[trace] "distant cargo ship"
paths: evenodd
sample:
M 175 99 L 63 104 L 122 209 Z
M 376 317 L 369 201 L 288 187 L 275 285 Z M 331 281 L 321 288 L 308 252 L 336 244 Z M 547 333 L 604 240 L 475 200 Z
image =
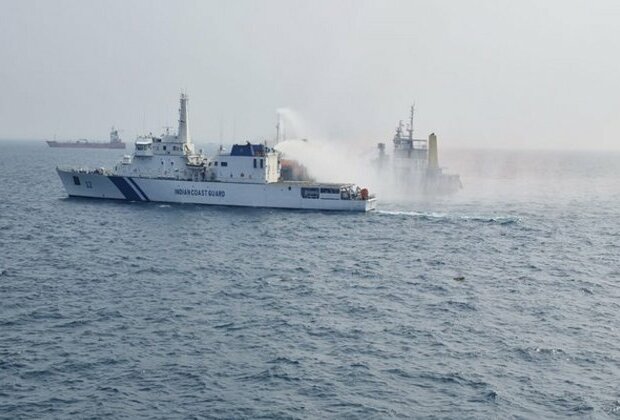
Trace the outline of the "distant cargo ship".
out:
M 118 130 L 113 127 L 110 133 L 110 141 L 106 143 L 102 142 L 90 142 L 86 139 L 82 139 L 75 141 L 67 141 L 61 142 L 53 140 L 53 141 L 48 140 L 47 143 L 50 147 L 79 148 L 114 149 L 125 149 L 126 145 L 121 139 L 118 133 Z

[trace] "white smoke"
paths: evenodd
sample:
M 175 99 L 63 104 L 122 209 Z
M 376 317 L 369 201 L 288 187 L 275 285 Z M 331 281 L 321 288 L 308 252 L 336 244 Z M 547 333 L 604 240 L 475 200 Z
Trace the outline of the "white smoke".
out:
M 340 182 L 355 183 L 359 185 L 372 187 L 372 175 L 369 169 L 370 165 L 368 148 L 363 148 L 340 139 L 328 139 L 317 129 L 311 125 L 296 112 L 289 108 L 281 108 L 277 110 L 280 127 L 280 142 L 275 145 L 275 149 L 283 153 L 286 158 L 296 160 L 307 168 L 311 177 L 321 182 Z

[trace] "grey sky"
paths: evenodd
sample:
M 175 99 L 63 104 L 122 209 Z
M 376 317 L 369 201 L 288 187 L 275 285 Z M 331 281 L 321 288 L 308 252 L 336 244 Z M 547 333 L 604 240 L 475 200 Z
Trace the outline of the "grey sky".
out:
M 234 124 L 237 139 L 273 138 L 276 108 L 287 107 L 297 111 L 313 130 L 309 135 L 371 143 L 390 138 L 397 119 L 406 117 L 410 101 L 416 100 L 416 132 L 421 137 L 435 130 L 445 147 L 620 148 L 620 2 L 614 1 L 251 1 L 0 1 L 0 137 L 7 138 L 105 138 L 112 123 L 122 128 L 127 141 L 143 131 L 159 132 L 164 124 L 175 125 L 178 94 L 182 88 L 190 94 L 190 127 L 195 140 L 218 141 L 221 126 L 225 140 L 231 139 Z

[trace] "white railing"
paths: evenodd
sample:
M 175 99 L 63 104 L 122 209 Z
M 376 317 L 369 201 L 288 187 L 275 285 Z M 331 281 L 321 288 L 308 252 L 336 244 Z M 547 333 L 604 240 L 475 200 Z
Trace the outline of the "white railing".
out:
M 109 169 L 101 168 L 85 168 L 68 166 L 57 166 L 57 170 L 65 172 L 69 172 L 85 174 L 93 174 L 108 175 L 112 175 L 112 173 Z

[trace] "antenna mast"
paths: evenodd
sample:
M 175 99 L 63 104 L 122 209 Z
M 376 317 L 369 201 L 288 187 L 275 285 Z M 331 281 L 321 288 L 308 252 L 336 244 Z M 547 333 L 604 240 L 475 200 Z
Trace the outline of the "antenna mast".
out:
M 276 135 L 275 144 L 277 144 L 280 142 L 281 132 L 281 116 L 279 112 L 277 112 L 277 118 L 276 131 Z
M 223 119 L 221 115 L 220 114 L 219 125 L 219 141 L 221 145 L 223 142 Z
M 410 115 L 408 131 L 409 136 L 409 140 L 413 140 L 413 121 L 414 115 L 415 103 L 411 106 L 410 111 Z

